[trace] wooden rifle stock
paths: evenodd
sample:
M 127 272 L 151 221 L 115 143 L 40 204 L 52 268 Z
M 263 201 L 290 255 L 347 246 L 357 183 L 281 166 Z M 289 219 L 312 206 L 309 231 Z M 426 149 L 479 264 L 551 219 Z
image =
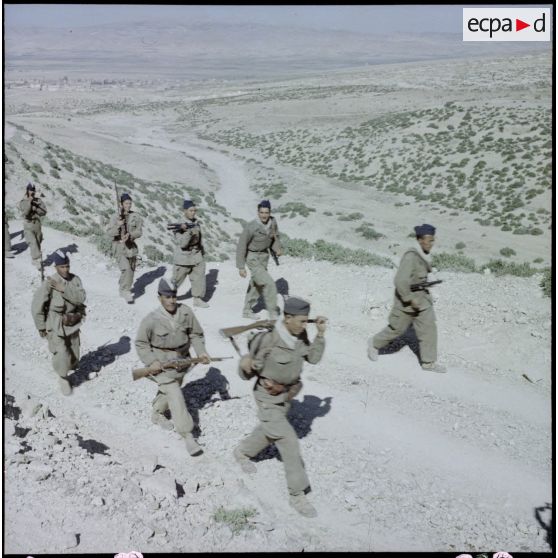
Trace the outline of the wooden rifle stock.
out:
M 276 320 L 260 320 L 248 325 L 244 326 L 235 326 L 227 328 L 223 328 L 219 330 L 220 335 L 225 338 L 230 338 L 234 336 L 253 329 L 264 329 L 266 328 L 270 329 L 274 327 Z M 309 319 L 307 323 L 316 323 L 317 319 Z
M 194 357 L 196 358 L 179 359 L 167 362 L 162 364 L 161 368 L 155 369 L 149 367 L 133 369 L 132 374 L 134 381 L 143 378 L 160 374 L 166 369 L 179 369 L 188 367 L 202 362 L 204 359 L 200 357 Z M 210 362 L 220 361 L 233 358 L 234 357 L 217 357 L 213 358 L 209 358 Z

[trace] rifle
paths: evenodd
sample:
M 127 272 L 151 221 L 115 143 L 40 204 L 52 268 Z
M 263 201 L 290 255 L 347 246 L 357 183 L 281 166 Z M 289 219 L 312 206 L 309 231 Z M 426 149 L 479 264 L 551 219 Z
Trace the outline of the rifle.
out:
M 169 368 L 174 369 L 188 368 L 186 367 L 200 363 L 203 359 L 199 357 L 193 358 L 179 359 L 163 363 L 160 369 L 153 369 L 149 367 L 136 369 L 132 370 L 133 379 L 134 381 L 145 377 L 158 375 L 158 374 Z M 216 357 L 214 358 L 209 358 L 210 362 L 218 362 L 227 359 L 231 359 L 234 357 Z
M 42 256 L 42 254 L 41 253 L 40 260 L 40 269 L 41 279 L 41 283 L 44 282 L 44 264 Z
M 232 327 L 219 329 L 219 332 L 222 337 L 230 339 L 234 336 L 249 330 L 254 329 L 263 329 L 267 328 L 270 329 L 274 327 L 276 320 L 260 320 L 248 325 L 244 326 L 234 326 Z M 316 319 L 309 319 L 307 323 L 316 323 Z
M 422 291 L 434 285 L 439 284 L 443 282 L 442 280 L 438 280 L 434 281 L 424 281 L 420 283 L 411 284 L 409 289 L 413 292 Z
M 269 252 L 276 265 L 279 266 L 279 259 L 275 251 L 270 247 L 269 250 Z
M 200 225 L 196 221 L 196 223 L 189 224 L 191 223 L 168 223 L 167 226 L 167 230 L 169 230 L 173 232 L 177 232 L 181 231 L 183 226 L 185 226 L 187 230 L 195 227 Z
M 269 217 L 272 221 L 271 223 L 271 227 L 273 235 L 273 241 L 274 243 L 277 239 L 277 226 L 274 217 Z M 279 258 L 277 254 L 272 247 L 269 247 L 269 252 L 276 265 L 279 266 Z
M 121 240 L 123 236 L 128 235 L 127 225 L 126 220 L 124 214 L 124 210 L 120 201 L 118 190 L 115 182 L 114 187 L 115 191 L 117 207 L 117 211 L 121 220 L 124 219 L 124 224 L 119 227 L 119 234 Z

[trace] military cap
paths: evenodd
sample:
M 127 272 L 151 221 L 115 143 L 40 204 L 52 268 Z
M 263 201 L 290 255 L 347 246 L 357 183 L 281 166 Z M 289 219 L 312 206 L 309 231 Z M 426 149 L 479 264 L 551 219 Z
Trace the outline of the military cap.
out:
M 307 301 L 301 298 L 293 296 L 285 297 L 284 309 L 284 313 L 292 315 L 303 315 L 307 316 L 310 312 L 310 303 Z
M 417 237 L 418 236 L 431 235 L 435 235 L 436 230 L 435 227 L 429 224 L 421 224 L 423 225 L 415 226 L 414 229 Z
M 69 264 L 69 259 L 68 255 L 60 250 L 56 250 L 54 253 L 53 257 L 54 265 L 57 266 Z
M 177 293 L 177 287 L 175 282 L 172 278 L 162 277 L 159 282 L 158 287 L 158 294 L 165 296 L 175 296 Z
M 269 208 L 271 211 L 271 205 L 269 200 L 262 200 L 258 205 L 258 209 L 261 208 Z
M 188 209 L 196 205 L 193 201 L 185 199 L 183 203 L 183 209 Z
M 120 197 L 120 201 L 121 203 L 125 201 L 126 200 L 130 200 L 132 199 L 130 195 L 127 193 L 123 193 Z
M 31 184 L 33 183 L 28 183 L 26 187 L 26 191 L 35 191 L 36 189 L 35 185 Z

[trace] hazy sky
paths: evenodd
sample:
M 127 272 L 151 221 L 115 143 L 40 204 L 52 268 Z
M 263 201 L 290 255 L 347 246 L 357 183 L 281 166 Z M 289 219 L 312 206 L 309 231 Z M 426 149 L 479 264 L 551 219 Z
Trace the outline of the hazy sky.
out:
M 38 4 L 16 5 L 4 4 L 4 27 L 27 25 L 55 27 L 74 27 L 121 22 L 144 21 L 166 21 L 185 24 L 199 22 L 240 23 L 257 23 L 326 29 L 338 29 L 362 32 L 384 33 L 401 32 L 447 32 L 460 33 L 462 29 L 462 10 L 464 6 L 424 5 L 420 6 L 326 5 L 303 6 L 295 5 L 268 6 L 212 5 L 136 5 Z M 525 7 L 545 6 L 551 8 L 551 4 L 525 5 Z M 477 7 L 489 7 L 489 3 Z

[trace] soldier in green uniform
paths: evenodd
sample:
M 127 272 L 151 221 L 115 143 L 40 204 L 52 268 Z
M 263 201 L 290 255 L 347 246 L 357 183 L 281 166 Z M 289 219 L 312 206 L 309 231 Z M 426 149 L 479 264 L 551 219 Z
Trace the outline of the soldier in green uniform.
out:
M 136 349 L 139 357 L 144 364 L 156 370 L 161 368 L 165 362 L 188 358 L 191 345 L 199 358 L 205 358 L 204 363 L 210 362 L 205 346 L 203 330 L 190 307 L 177 303 L 177 287 L 172 279 L 163 277 L 158 284 L 159 299 L 161 306 L 147 315 L 141 322 L 135 342 Z M 194 424 L 192 418 L 187 409 L 181 389 L 181 384 L 188 368 L 176 369 L 167 368 L 162 373 L 148 377 L 157 384 L 158 391 L 152 405 L 152 422 L 168 430 L 173 429 L 173 424 L 163 414 L 169 409 L 175 429 L 185 440 L 186 448 L 190 455 L 198 455 L 202 453 L 202 449 L 192 435 Z
M 296 297 L 287 297 L 284 306 L 284 319 L 276 321 L 275 328 L 254 338 L 250 345 L 250 353 L 240 358 L 239 373 L 244 380 L 257 375 L 254 392 L 260 422 L 253 432 L 234 449 L 234 456 L 246 473 L 254 473 L 256 469 L 255 465 L 249 458 L 254 457 L 271 443 L 275 443 L 280 453 L 285 470 L 290 503 L 300 514 L 312 518 L 318 514 L 315 509 L 305 497 L 310 490 L 310 485 L 300 453 L 298 437 L 288 420 L 287 415 L 291 405 L 290 401 L 302 388 L 301 375 L 304 361 L 315 364 L 321 360 L 325 346 L 324 334 L 327 320 L 321 316 L 317 317 L 317 334 L 314 340 L 310 343 L 306 330 L 310 305 L 307 301 Z
M 131 196 L 124 192 L 120 197 L 120 212 L 113 216 L 110 220 L 107 227 L 107 232 L 112 241 L 112 248 L 113 256 L 116 260 L 121 273 L 119 281 L 119 294 L 130 304 L 134 302 L 134 297 L 131 291 L 136 265 L 136 260 L 138 253 L 138 248 L 135 240 L 142 236 L 142 220 L 140 216 L 131 210 L 132 202 Z
M 417 244 L 407 249 L 404 253 L 394 280 L 395 288 L 394 303 L 388 319 L 388 326 L 368 340 L 368 359 L 375 361 L 378 357 L 378 350 L 386 346 L 406 331 L 409 325 L 413 324 L 419 343 L 421 365 L 423 369 L 442 373 L 446 372 L 446 368 L 437 362 L 437 337 L 436 320 L 433 305 L 432 297 L 427 289 L 414 292 L 410 290 L 411 284 L 419 283 L 427 280 L 427 275 L 432 269 L 430 252 L 435 241 L 435 226 L 424 224 L 414 228 L 416 234 Z
M 204 250 L 202 243 L 202 234 L 200 224 L 196 217 L 197 208 L 191 200 L 184 200 L 183 205 L 185 222 L 173 232 L 175 248 L 174 253 L 174 260 L 173 277 L 178 289 L 188 275 L 190 276 L 193 301 L 193 306 L 205 308 L 209 306 L 203 299 L 206 289 Z
M 43 239 L 41 223 L 41 218 L 47 214 L 46 206 L 42 200 L 36 196 L 36 187 L 30 182 L 26 188 L 26 193 L 23 199 L 19 203 L 19 209 L 24 222 L 24 236 L 25 240 L 29 246 L 33 265 L 38 269 L 41 269 L 42 256 L 41 249 L 41 244 Z
M 67 373 L 76 368 L 80 358 L 80 331 L 85 315 L 85 304 L 86 294 L 79 277 L 70 272 L 70 263 L 67 255 L 57 249 L 54 255 L 55 274 L 45 279 L 35 294 L 32 301 L 32 313 L 35 325 L 41 337 L 47 338 L 49 349 L 53 356 L 52 363 L 55 371 L 59 377 L 59 384 L 63 395 L 70 395 L 73 390 L 67 378 Z
M 240 276 L 244 278 L 247 276 L 246 267 L 250 270 L 251 275 L 245 299 L 243 313 L 243 318 L 254 319 L 258 318 L 257 314 L 253 313 L 252 308 L 262 293 L 265 305 L 269 315 L 269 319 L 277 319 L 277 289 L 274 281 L 267 270 L 270 249 L 280 256 L 282 252 L 276 220 L 271 215 L 271 206 L 269 200 L 262 200 L 258 205 L 258 218 L 246 224 L 241 234 L 237 245 L 236 262 Z

